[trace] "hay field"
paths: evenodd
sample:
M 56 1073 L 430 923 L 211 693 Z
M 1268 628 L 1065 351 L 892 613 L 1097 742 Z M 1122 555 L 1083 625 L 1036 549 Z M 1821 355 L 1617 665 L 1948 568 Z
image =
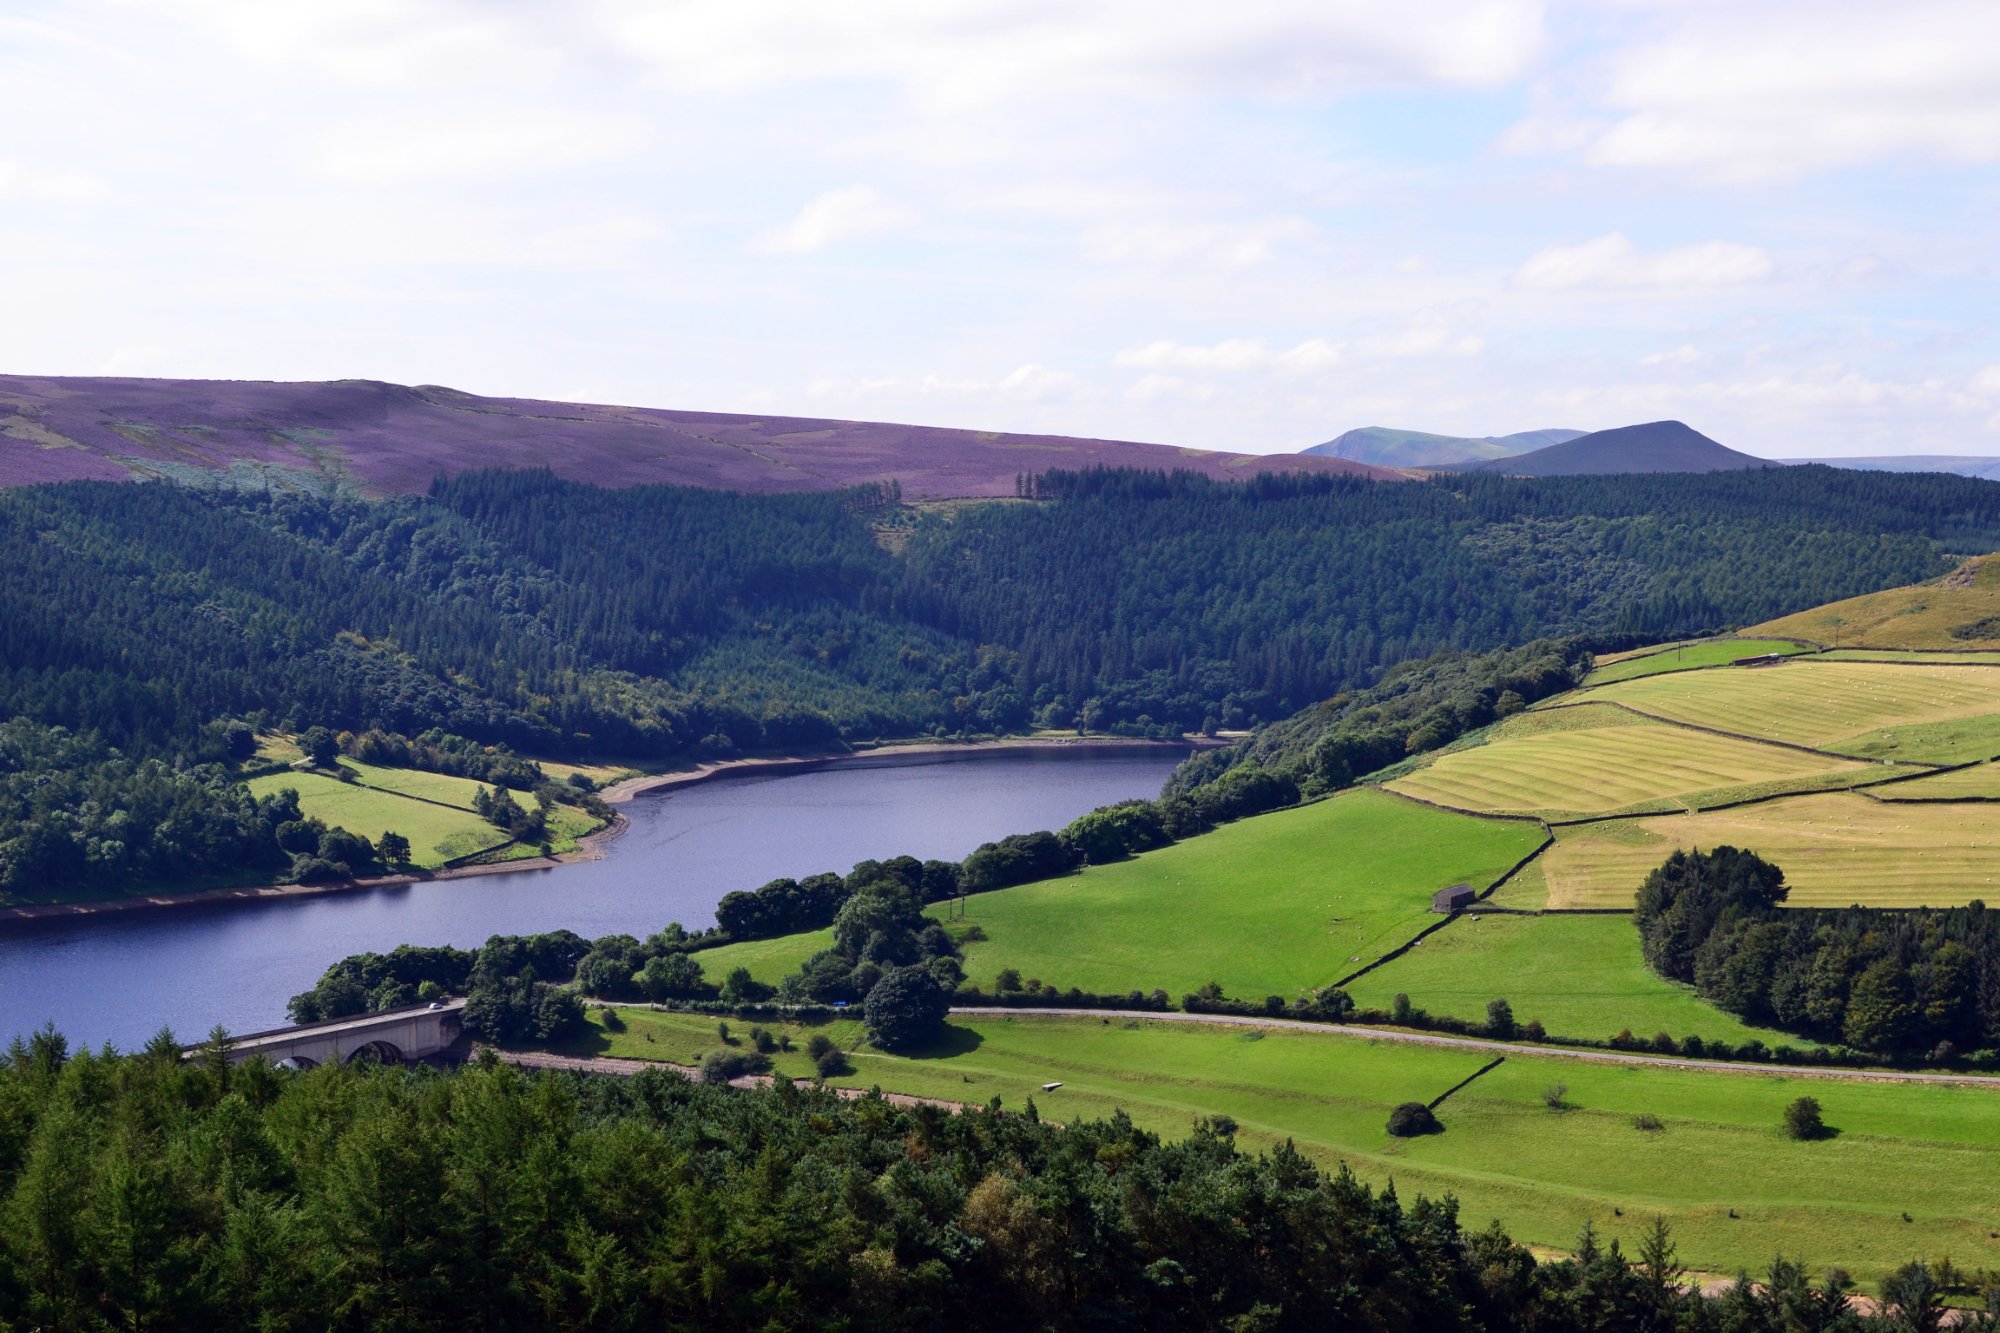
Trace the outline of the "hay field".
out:
M 1432 763 L 1387 783 L 1389 789 L 1454 808 L 1482 812 L 1532 812 L 1550 815 L 1603 813 L 1720 789 L 1869 772 L 1864 764 L 1669 726 L 1643 724 L 1501 736 L 1479 747 L 1443 754 Z
M 2000 559 L 1985 557 L 1970 561 L 1944 579 L 1840 601 L 1761 624 L 1742 631 L 1745 635 L 1760 634 L 1795 637 L 1829 645 L 1850 647 L 1971 649 L 2000 647 L 2000 638 L 1959 639 L 1950 630 L 2000 615 Z
M 1988 799 L 2000 802 L 2000 765 L 1991 762 L 1907 782 L 1885 785 L 1870 792 L 1876 799 L 1891 802 Z M 1988 817 L 1984 812 L 1969 810 L 1960 812 L 1962 818 L 1978 819 Z
M 1732 845 L 1754 851 L 1785 870 L 1792 906 L 1839 907 L 1855 904 L 1886 907 L 1953 906 L 1977 899 L 2000 903 L 2000 822 L 1958 806 L 1884 803 L 1850 791 L 1794 797 L 1729 810 L 1625 820 L 1558 830 L 1556 843 L 1541 859 L 1550 907 L 1628 907 L 1643 878 L 1674 850 Z
M 1671 674 L 1624 681 L 1592 692 L 1592 698 L 1625 704 L 1648 714 L 1738 734 L 1827 749 L 1887 729 L 2000 713 L 2000 673 L 1988 667 L 1960 665 L 1917 666 L 1851 662 L 1797 661 L 1774 667 Z M 1907 747 L 1897 757 L 1922 759 Z

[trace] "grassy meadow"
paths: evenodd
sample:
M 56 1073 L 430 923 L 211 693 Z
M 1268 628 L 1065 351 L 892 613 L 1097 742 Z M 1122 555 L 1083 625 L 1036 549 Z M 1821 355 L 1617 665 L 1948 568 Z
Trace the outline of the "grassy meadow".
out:
M 1417 1007 L 1436 1014 L 1483 1021 L 1489 1000 L 1507 998 L 1518 1022 L 1540 1021 L 1551 1035 L 1601 1040 L 1627 1029 L 1644 1038 L 1665 1030 L 1677 1039 L 1691 1035 L 1738 1044 L 1757 1038 L 1773 1045 L 1796 1039 L 1747 1025 L 1700 999 L 1692 990 L 1664 980 L 1645 967 L 1633 921 L 1624 916 L 1538 916 L 1497 914 L 1461 916 L 1397 959 L 1350 983 L 1346 988 L 1360 1006 L 1387 1009 L 1397 993 L 1406 993 Z
M 421 868 L 435 868 L 448 861 L 507 842 L 507 834 L 470 811 L 439 805 L 358 783 L 347 783 L 319 773 L 291 772 L 260 776 L 249 781 L 250 790 L 261 797 L 288 787 L 298 791 L 302 812 L 376 841 L 385 830 L 398 832 L 410 841 L 413 862 Z
M 2000 800 L 2000 764 L 1987 762 L 1941 774 L 1870 789 L 1870 796 L 1881 801 Z
M 1754 626 L 1744 633 L 1798 637 L 1833 646 L 1957 650 L 2000 647 L 2000 639 L 1960 639 L 1950 632 L 2000 614 L 2000 559 L 1987 557 L 1969 562 L 1945 579 L 1840 601 Z
M 1704 1270 L 1760 1269 L 1779 1250 L 1817 1267 L 1840 1263 L 1867 1282 L 1914 1255 L 1948 1255 L 1968 1267 L 2000 1262 L 2000 1099 L 1993 1088 L 1819 1080 L 1760 1071 L 1738 1074 L 1513 1055 L 1438 1108 L 1446 1132 L 1417 1140 L 1390 1140 L 1382 1126 L 1396 1102 L 1435 1098 L 1488 1062 L 1484 1052 L 1321 1033 L 1183 1025 L 1123 1019 L 1065 1019 L 1027 1015 L 955 1018 L 944 1040 L 910 1058 L 860 1048 L 852 1021 L 824 1029 L 850 1054 L 852 1071 L 834 1084 L 1021 1108 L 1032 1098 L 1043 1117 L 1070 1122 L 1124 1110 L 1141 1126 L 1169 1136 L 1185 1135 L 1198 1115 L 1229 1115 L 1246 1147 L 1267 1148 L 1288 1138 L 1328 1168 L 1342 1162 L 1376 1184 L 1393 1180 L 1402 1194 L 1456 1195 L 1468 1225 L 1499 1217 L 1518 1239 L 1554 1247 L 1570 1246 L 1585 1220 L 1629 1245 L 1657 1214 L 1672 1222 L 1683 1261 Z M 714 1019 L 622 1008 L 623 1033 L 593 1031 L 574 1051 L 688 1062 L 718 1045 Z M 1778 1130 L 1782 1107 L 1800 1094 L 1817 1097 L 1837 1135 L 1795 1143 Z M 801 1053 L 776 1057 L 780 1073 L 809 1073 Z M 801 1048 L 815 1027 L 772 1024 Z M 1564 1110 L 1549 1110 L 1543 1094 L 1563 1083 Z M 1634 1128 L 1639 1113 L 1660 1117 L 1660 1132 Z M 747 1045 L 748 1022 L 730 1024 Z
M 1108 992 L 1164 988 L 1176 998 L 1213 980 L 1238 996 L 1286 995 L 1326 985 L 1406 941 L 1434 920 L 1428 904 L 1435 890 L 1463 881 L 1484 889 L 1543 840 L 1541 829 L 1530 822 L 1489 820 L 1435 810 L 1377 791 L 1359 788 L 1334 798 L 1233 823 L 1196 839 L 1065 877 L 967 897 L 962 918 L 954 904 L 939 904 L 930 912 L 956 927 L 977 925 L 987 938 L 964 945 L 966 974 L 984 988 L 1006 967 L 1054 986 Z M 830 939 L 828 931 L 704 950 L 697 955 L 711 978 L 744 965 L 761 981 L 774 982 Z
M 1674 798 L 1725 789 L 1868 772 L 1865 764 L 1665 725 L 1614 726 L 1507 736 L 1504 728 L 1484 745 L 1447 753 L 1388 784 L 1393 790 L 1450 807 L 1483 812 L 1533 813 L 1548 816 L 1603 813 L 1651 804 L 1670 809 Z M 1554 717 L 1578 709 L 1545 712 L 1535 717 Z
M 1726 665 L 1744 657 L 1767 654 L 1794 655 L 1808 650 L 1795 643 L 1780 639 L 1720 639 L 1670 645 L 1602 659 L 1584 682 L 1586 687 L 1657 674 Z
M 2000 827 L 1961 806 L 1882 802 L 1858 793 L 1832 793 L 1797 797 L 1720 811 L 1636 819 L 1558 829 L 1556 843 L 1541 859 L 1550 907 L 1630 907 L 1638 884 L 1674 850 L 1732 845 L 1754 851 L 1784 868 L 1794 906 L 1839 907 L 1855 904 L 1888 907 L 1960 905 L 1973 898 L 2000 901 Z
M 1865 742 L 1871 733 L 1921 724 L 1991 716 L 2000 711 L 2000 674 L 1987 667 L 1956 665 L 1907 665 L 1810 660 L 1768 668 L 1677 673 L 1629 680 L 1591 692 L 1591 698 L 1628 705 L 1650 715 L 1745 736 L 1820 748 Z M 1955 760 L 1908 742 L 1894 757 L 1943 763 Z

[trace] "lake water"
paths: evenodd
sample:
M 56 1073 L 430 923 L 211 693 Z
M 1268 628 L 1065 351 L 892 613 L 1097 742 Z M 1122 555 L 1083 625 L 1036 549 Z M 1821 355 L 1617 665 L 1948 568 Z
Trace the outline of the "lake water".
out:
M 1058 827 L 1100 804 L 1156 795 L 1182 754 L 1162 749 L 1083 752 L 1016 750 L 839 767 L 785 776 L 732 777 L 674 792 L 640 797 L 621 808 L 632 825 L 601 860 L 545 869 L 304 898 L 215 905 L 87 922 L 45 924 L 0 934 L 0 1043 L 51 1020 L 76 1044 L 137 1046 L 166 1024 L 185 1040 L 196 1040 L 218 1022 L 239 1033 L 282 1025 L 286 999 L 311 985 L 329 964 L 349 954 L 411 944 L 477 946 L 490 936 L 569 928 L 588 938 L 623 932 L 642 936 L 676 919 L 691 928 L 713 925 L 713 907 L 726 892 L 896 855 L 959 859 L 983 842 L 1011 833 Z

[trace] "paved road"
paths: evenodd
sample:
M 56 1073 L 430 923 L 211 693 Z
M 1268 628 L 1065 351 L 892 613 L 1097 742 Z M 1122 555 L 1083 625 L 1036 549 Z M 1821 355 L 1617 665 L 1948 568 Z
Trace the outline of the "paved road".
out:
M 1510 1042 L 1408 1031 L 1382 1027 L 1321 1023 L 1280 1018 L 1216 1014 L 1098 1009 L 991 1006 L 954 1006 L 952 1014 L 979 1016 L 1063 1016 L 1239 1026 L 1338 1034 L 1378 1040 L 1467 1049 L 1484 1052 L 1656 1066 L 1766 1077 L 1799 1077 L 1857 1081 L 1974 1084 L 2000 1089 L 2000 1078 L 1966 1074 L 1770 1064 L 1660 1056 L 1597 1049 Z

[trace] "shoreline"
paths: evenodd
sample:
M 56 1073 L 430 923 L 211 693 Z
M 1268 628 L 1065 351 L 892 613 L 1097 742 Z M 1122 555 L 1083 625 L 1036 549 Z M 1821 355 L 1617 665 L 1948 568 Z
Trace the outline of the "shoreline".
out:
M 279 884 L 146 895 L 79 902 L 0 907 L 0 930 L 133 914 L 323 896 L 501 874 L 551 870 L 566 864 L 604 859 L 611 844 L 631 827 L 628 818 L 614 808 L 611 823 L 579 839 L 576 852 L 491 864 L 303 884 Z M 893 761 L 909 758 L 936 762 L 1008 751 L 1070 751 L 1107 753 L 1126 750 L 1197 750 L 1218 748 L 1234 742 L 1202 737 L 1171 741 L 1113 737 L 1022 737 L 993 741 L 892 743 L 865 750 L 751 757 L 703 764 L 687 770 L 627 778 L 598 793 L 613 808 L 639 798 L 728 778 L 802 773 L 842 767 L 895 766 Z

